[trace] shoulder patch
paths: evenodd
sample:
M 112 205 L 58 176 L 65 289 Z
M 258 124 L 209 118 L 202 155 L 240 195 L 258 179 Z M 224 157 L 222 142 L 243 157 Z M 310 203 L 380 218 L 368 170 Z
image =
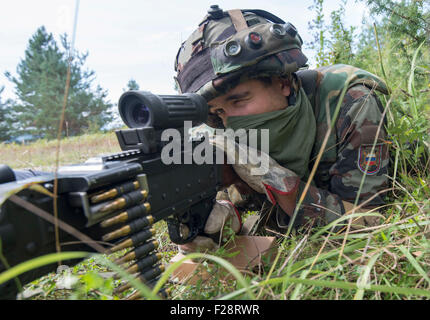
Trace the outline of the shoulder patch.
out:
M 360 171 L 368 175 L 372 175 L 376 174 L 379 170 L 381 166 L 381 162 L 382 148 L 383 144 L 376 144 L 372 153 L 372 149 L 373 145 L 372 144 L 368 145 L 361 145 L 359 149 L 358 156 L 357 165 Z M 367 166 L 367 171 L 366 169 Z

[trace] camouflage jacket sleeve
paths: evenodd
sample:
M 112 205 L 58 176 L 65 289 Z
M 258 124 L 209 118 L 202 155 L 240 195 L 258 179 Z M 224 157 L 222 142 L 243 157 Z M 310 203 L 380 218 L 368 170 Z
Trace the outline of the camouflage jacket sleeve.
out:
M 354 203 L 358 194 L 359 203 L 369 200 L 364 207 L 374 207 L 384 203 L 380 191 L 386 188 L 388 183 L 387 170 L 389 161 L 386 140 L 385 121 L 378 131 L 381 121 L 383 109 L 379 100 L 371 90 L 361 85 L 356 85 L 346 92 L 335 127 L 337 144 L 337 158 L 328 171 L 330 177 L 325 185 L 311 186 L 298 212 L 295 225 L 304 225 L 310 220 L 319 225 L 325 225 L 342 216 L 351 206 L 344 202 Z M 306 181 L 300 181 L 297 201 L 305 187 Z M 364 181 L 360 193 L 359 192 L 363 177 Z M 376 143 L 373 147 L 376 138 Z

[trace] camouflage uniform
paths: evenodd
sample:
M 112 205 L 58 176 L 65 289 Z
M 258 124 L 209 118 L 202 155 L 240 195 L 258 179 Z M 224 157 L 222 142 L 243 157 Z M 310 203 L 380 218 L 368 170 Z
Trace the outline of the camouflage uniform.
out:
M 182 93 L 189 92 L 199 93 L 208 101 L 225 93 L 240 83 L 254 78 L 277 76 L 290 78 L 297 77 L 311 104 L 315 115 L 317 131 L 310 162 L 311 168 L 320 149 L 332 118 L 336 117 L 335 125 L 330 134 L 327 145 L 317 169 L 313 182 L 298 212 L 295 225 L 303 225 L 310 219 L 318 224 L 326 224 L 345 214 L 348 203 L 354 203 L 361 183 L 361 178 L 365 175 L 364 184 L 360 193 L 358 203 L 369 200 L 366 206 L 376 206 L 384 203 L 381 197 L 378 193 L 387 186 L 388 149 L 385 143 L 386 135 L 383 125 L 378 132 L 383 110 L 375 92 L 388 93 L 386 86 L 378 77 L 363 70 L 344 65 L 336 65 L 315 70 L 297 71 L 306 66 L 307 59 L 301 51 L 302 40 L 294 26 L 270 14 L 249 10 L 233 10 L 223 13 L 218 7 L 216 15 L 211 10 L 191 36 L 183 43 L 176 58 L 175 65 L 177 86 Z M 297 201 L 306 184 L 306 177 L 300 178 L 290 170 L 281 178 L 271 180 L 276 184 L 283 183 L 295 186 L 293 191 L 298 191 Z M 289 216 L 278 209 L 276 216 L 276 227 L 281 229 L 288 224 Z M 223 124 L 216 115 L 209 115 L 208 124 L 212 127 L 219 127 Z M 347 90 L 337 115 L 335 111 L 340 94 L 346 86 Z M 266 189 L 266 194 L 272 203 L 276 203 L 270 193 Z M 373 148 L 375 136 L 378 131 L 375 148 Z M 295 103 L 287 97 L 289 105 Z M 293 91 L 298 92 L 299 87 L 293 87 Z
M 382 195 L 377 193 L 388 186 L 387 170 L 389 162 L 388 148 L 386 141 L 385 120 L 378 133 L 378 128 L 382 118 L 383 108 L 375 92 L 387 94 L 388 90 L 381 80 L 367 72 L 350 66 L 342 65 L 335 65 L 314 70 L 297 72 L 314 110 L 317 122 L 317 133 L 311 158 L 315 160 L 328 130 L 327 119 L 327 105 L 330 111 L 330 118 L 333 116 L 341 91 L 346 84 L 346 78 L 351 80 L 340 107 L 339 113 L 314 177 L 314 183 L 310 188 L 299 210 L 296 220 L 295 225 L 303 225 L 310 219 L 321 225 L 328 224 L 346 212 L 344 200 L 354 204 L 363 175 L 365 175 L 364 183 L 358 199 L 358 203 L 371 199 L 364 207 L 372 207 L 384 204 Z M 288 224 L 289 217 L 285 214 L 277 214 L 277 224 L 284 226 Z M 304 188 L 306 181 L 301 181 L 298 185 L 300 195 Z M 371 224 L 375 223 L 374 219 L 366 218 L 366 223 Z M 310 170 L 315 162 L 310 161 Z M 376 138 L 376 143 L 372 153 L 372 148 Z

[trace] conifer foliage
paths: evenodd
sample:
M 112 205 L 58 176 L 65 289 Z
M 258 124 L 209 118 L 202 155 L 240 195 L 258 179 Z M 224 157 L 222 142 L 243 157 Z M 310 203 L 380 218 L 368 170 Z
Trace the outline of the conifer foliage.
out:
M 139 90 L 140 88 L 140 87 L 136 80 L 132 78 L 128 81 L 127 86 L 124 90 L 123 88 L 124 91 L 133 90 Z
M 387 26 L 392 37 L 404 39 L 408 44 L 412 44 L 416 48 L 420 43 L 425 42 L 430 46 L 430 2 L 423 0 L 401 0 L 397 1 L 389 0 L 365 0 L 372 13 L 386 17 L 388 21 Z
M 4 90 L 4 86 L 3 86 L 1 87 L 0 88 L 0 141 L 5 141 L 9 139 L 10 137 L 10 127 L 11 125 L 10 120 L 10 116 L 8 113 L 8 105 L 10 102 L 10 100 L 4 102 L 1 98 L 1 95 Z
M 61 36 L 61 49 L 53 37 L 42 25 L 33 35 L 30 39 L 24 57 L 17 66 L 17 76 L 13 76 L 10 72 L 5 72 L 6 77 L 15 85 L 15 93 L 18 99 L 9 109 L 14 118 L 17 129 L 21 133 L 34 133 L 49 138 L 56 137 L 63 104 L 68 65 L 68 61 L 70 58 L 71 70 L 70 84 L 65 119 L 63 126 L 65 135 L 79 135 L 91 129 L 98 128 L 111 121 L 111 116 L 108 110 L 112 106 L 110 102 L 106 101 L 107 92 L 98 86 L 94 89 L 92 85 L 94 78 L 94 72 L 82 69 L 89 53 L 83 54 L 74 51 L 69 59 L 69 44 L 66 35 Z

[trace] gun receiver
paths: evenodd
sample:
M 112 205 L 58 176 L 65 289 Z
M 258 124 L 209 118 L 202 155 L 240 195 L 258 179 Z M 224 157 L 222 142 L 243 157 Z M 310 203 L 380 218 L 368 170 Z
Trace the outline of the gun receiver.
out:
M 201 96 L 194 94 L 163 96 L 141 91 L 130 91 L 123 94 L 119 101 L 119 112 L 128 129 L 115 131 L 117 136 L 122 152 L 90 159 L 82 164 L 71 165 L 60 168 L 57 174 L 58 184 L 58 218 L 91 238 L 112 252 L 132 246 L 134 250 L 117 262 L 135 260 L 135 266 L 129 269 L 140 274 L 148 282 L 156 280 L 164 267 L 157 264 L 161 255 L 154 253 L 158 245 L 153 238 L 155 231 L 150 226 L 163 219 L 167 222 L 170 239 L 175 243 L 182 244 L 193 240 L 198 234 L 202 234 L 217 192 L 222 185 L 222 165 L 212 164 L 163 164 L 162 149 L 170 142 L 161 140 L 164 129 L 178 129 L 181 138 L 179 151 L 181 159 L 187 158 L 202 141 L 189 141 L 189 133 L 184 131 L 184 121 L 191 121 L 194 126 L 206 121 L 208 106 Z M 53 197 L 26 187 L 34 183 L 52 193 L 55 175 L 51 174 L 13 182 L 9 172 L 2 177 L 10 182 L 0 184 L 0 235 L 4 255 L 10 267 L 32 258 L 56 251 L 53 225 L 37 216 L 8 197 L 13 194 L 52 215 L 53 209 Z M 79 250 L 94 251 L 88 244 L 78 240 L 75 236 L 60 230 L 61 251 Z M 55 269 L 55 263 L 18 276 L 22 283 L 27 283 Z M 17 291 L 15 282 L 0 283 L 0 298 L 15 298 Z M 0 273 L 7 267 L 0 262 Z M 67 261 L 68 265 L 79 261 Z M 191 148 L 183 147 L 189 142 Z

